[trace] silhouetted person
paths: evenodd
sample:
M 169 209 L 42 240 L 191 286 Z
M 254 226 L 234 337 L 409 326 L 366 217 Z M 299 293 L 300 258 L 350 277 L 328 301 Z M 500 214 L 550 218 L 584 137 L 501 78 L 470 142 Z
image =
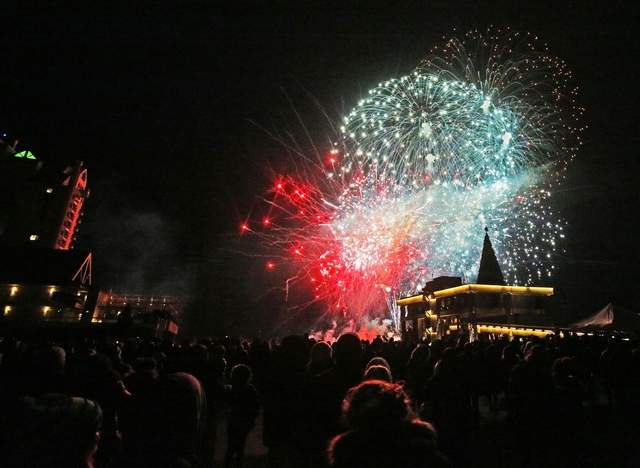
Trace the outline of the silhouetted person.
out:
M 26 389 L 30 395 L 38 395 L 48 393 L 59 393 L 63 394 L 68 391 L 66 379 L 66 372 L 65 368 L 66 362 L 66 353 L 63 348 L 56 346 L 45 346 L 35 351 L 33 358 L 30 388 Z
M 555 453 L 555 458 L 562 462 L 562 466 L 581 466 L 587 460 L 583 458 L 585 450 L 585 443 L 583 432 L 585 422 L 582 403 L 585 396 L 585 387 L 577 371 L 575 359 L 568 357 L 563 357 L 555 360 L 552 367 L 552 376 L 554 385 L 553 406 L 553 421 L 552 428 L 554 445 L 562 448 Z
M 238 468 L 243 465 L 245 445 L 247 437 L 255 425 L 255 422 L 259 412 L 259 406 L 258 395 L 255 389 L 251 383 L 252 379 L 252 371 L 248 366 L 241 364 L 234 366 L 231 372 L 231 388 L 229 398 L 229 403 L 230 409 L 228 417 L 227 432 L 228 441 L 225 459 L 225 467 L 231 467 L 235 456 Z
M 467 445 L 471 419 L 471 409 L 466 377 L 463 372 L 456 348 L 447 347 L 442 353 L 442 357 L 436 364 L 433 375 L 428 384 L 427 394 L 433 409 L 433 421 L 439 433 L 442 451 L 453 460 L 463 464 L 468 451 Z
M 372 380 L 377 380 L 384 381 L 389 383 L 393 383 L 393 379 L 390 371 L 387 367 L 380 365 L 374 365 L 367 367 L 364 374 L 363 381 Z
M 156 386 L 156 390 L 150 398 L 143 401 L 143 410 L 139 416 L 137 439 L 129 445 L 130 449 L 124 456 L 121 465 L 133 467 L 202 467 L 201 455 L 203 444 L 203 433 L 206 422 L 206 397 L 200 382 L 192 375 L 184 373 L 174 373 L 161 378 Z
M 158 391 L 159 378 L 156 359 L 146 357 L 137 359 L 134 365 L 135 372 L 125 378 L 125 385 L 131 394 L 131 398 L 126 399 L 119 415 L 119 428 L 122 434 L 123 458 L 135 457 L 137 453 L 144 449 L 149 431 L 153 430 L 154 422 L 149 420 L 150 416 L 154 411 L 156 403 L 155 399 Z
M 56 468 L 61 467 L 78 468 L 83 467 L 94 468 L 94 455 L 97 449 L 102 421 L 102 412 L 98 404 L 90 400 L 58 394 L 47 394 L 35 398 L 29 397 L 22 398 L 9 408 L 4 408 L 2 412 L 2 442 L 0 464 L 6 468 Z
M 137 359 L 133 367 L 135 371 L 124 379 L 125 386 L 130 393 L 135 397 L 143 395 L 147 395 L 154 391 L 159 377 L 157 366 L 157 361 L 153 358 L 148 357 Z
M 376 365 L 385 367 L 391 374 L 391 367 L 386 359 L 380 356 L 375 356 L 368 361 L 365 367 L 365 369 Z
M 307 443 L 308 433 L 305 419 L 307 415 L 306 402 L 306 367 L 308 360 L 307 344 L 302 336 L 291 335 L 283 338 L 281 345 L 274 348 L 272 355 L 272 363 L 269 374 L 265 383 L 265 389 L 262 399 L 264 419 L 263 434 L 263 444 L 269 448 L 269 465 L 276 467 L 302 464 L 301 459 L 303 450 Z
M 425 397 L 425 390 L 428 380 L 432 374 L 433 368 L 430 364 L 430 352 L 429 347 L 423 344 L 419 344 L 412 352 L 408 363 L 407 374 L 407 389 L 413 401 L 419 404 L 423 402 Z
M 96 459 L 100 462 L 106 462 L 112 459 L 120 449 L 121 443 L 118 424 L 118 414 L 131 396 L 124 385 L 121 376 L 113 369 L 110 358 L 101 354 L 93 354 L 79 361 L 77 370 L 75 392 L 98 403 L 103 411 L 103 420 L 102 435 Z
M 359 337 L 353 333 L 348 333 L 340 336 L 334 345 L 333 352 L 336 364 L 334 368 L 328 370 L 316 376 L 312 381 L 310 391 L 310 415 L 313 449 L 317 454 L 322 452 L 331 438 L 340 432 L 340 410 L 342 401 L 346 394 L 347 390 L 361 382 L 363 374 L 362 349 Z
M 332 359 L 332 348 L 328 343 L 321 341 L 314 344 L 311 349 L 309 362 L 307 366 L 307 372 L 309 376 L 314 376 L 333 367 L 334 363 Z
M 248 354 L 250 366 L 253 372 L 253 384 L 260 393 L 263 389 L 267 378 L 271 356 L 271 351 L 267 342 L 259 338 L 254 338 L 251 343 L 250 349 Z
M 380 381 L 366 381 L 351 389 L 343 402 L 342 412 L 349 430 L 337 436 L 330 442 L 328 452 L 330 466 L 339 468 L 345 467 L 434 467 L 447 466 L 447 462 L 437 451 L 436 434 L 432 426 L 416 417 L 411 411 L 409 399 L 400 386 Z
M 500 394 L 505 389 L 505 382 L 502 370 L 501 357 L 505 344 L 502 340 L 491 343 L 486 350 L 487 374 L 487 390 L 490 410 L 494 411 L 498 409 Z
M 465 385 L 468 393 L 474 420 L 476 423 L 479 416 L 479 401 L 480 395 L 487 395 L 487 375 L 488 371 L 484 357 L 479 347 L 480 342 L 469 342 L 464 344 L 462 351 L 459 357 L 460 367 L 461 373 L 465 380 Z
M 98 350 L 99 354 L 102 354 L 108 357 L 111 363 L 112 368 L 123 378 L 134 372 L 130 364 L 123 361 L 122 356 L 122 350 L 120 344 L 116 342 L 109 342 L 101 345 Z
M 226 351 L 223 345 L 210 346 L 207 379 L 203 384 L 205 388 L 207 403 L 207 424 L 205 430 L 205 455 L 207 460 L 212 460 L 215 453 L 217 438 L 217 425 L 219 417 L 222 413 L 222 409 L 224 405 L 226 384 L 227 362 L 225 358 Z
M 120 336 L 126 336 L 131 328 L 133 324 L 133 312 L 130 305 L 128 303 L 120 312 L 117 317 L 117 326 L 118 332 Z
M 366 364 L 364 373 L 363 380 L 380 380 L 388 382 L 393 384 L 393 375 L 391 369 L 391 367 L 386 359 L 380 356 L 377 356 L 370 359 L 368 363 Z
M 515 430 L 515 434 L 520 454 L 524 465 L 528 466 L 532 463 L 545 465 L 548 460 L 545 452 L 549 445 L 549 431 L 551 423 L 551 407 L 553 392 L 553 384 L 549 367 L 549 360 L 547 350 L 541 345 L 529 346 L 525 359 L 513 368 L 510 377 L 507 395 L 509 418 Z

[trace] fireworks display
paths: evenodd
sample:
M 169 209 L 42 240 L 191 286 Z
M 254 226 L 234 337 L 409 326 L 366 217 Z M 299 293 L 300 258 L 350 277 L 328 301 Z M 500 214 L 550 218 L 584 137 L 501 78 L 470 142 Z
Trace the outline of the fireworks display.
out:
M 416 293 L 430 278 L 441 275 L 459 276 L 475 282 L 485 226 L 489 230 L 496 253 L 509 284 L 528 284 L 544 281 L 554 272 L 553 256 L 563 237 L 563 223 L 549 205 L 566 163 L 573 158 L 580 143 L 580 118 L 582 111 L 575 103 L 577 89 L 570 84 L 572 76 L 563 62 L 549 55 L 546 47 L 531 35 L 491 30 L 483 33 L 475 31 L 433 49 L 415 71 L 406 76 L 387 80 L 375 87 L 338 123 L 339 135 L 330 135 L 333 143 L 317 162 L 298 161 L 296 173 L 278 178 L 264 199 L 268 207 L 262 220 L 246 220 L 240 231 L 258 237 L 267 255 L 266 269 L 276 273 L 280 265 L 287 291 L 292 287 L 308 288 L 311 302 L 324 301 L 329 311 L 341 311 L 353 317 L 381 314 L 397 295 Z

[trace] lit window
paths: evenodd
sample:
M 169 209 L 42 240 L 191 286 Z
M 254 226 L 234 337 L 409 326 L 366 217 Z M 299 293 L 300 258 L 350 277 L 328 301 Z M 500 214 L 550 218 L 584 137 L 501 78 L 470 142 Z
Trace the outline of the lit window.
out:
M 29 238 L 30 241 L 34 241 L 38 240 L 39 236 L 36 234 L 31 234 Z

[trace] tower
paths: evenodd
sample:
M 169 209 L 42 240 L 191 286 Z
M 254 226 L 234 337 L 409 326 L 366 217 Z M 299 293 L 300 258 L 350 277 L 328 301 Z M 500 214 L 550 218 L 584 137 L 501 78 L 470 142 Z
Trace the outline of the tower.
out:
M 488 228 L 485 226 L 485 234 L 479 269 L 476 283 L 480 284 L 501 285 L 505 285 L 505 280 L 489 237 L 488 234 Z

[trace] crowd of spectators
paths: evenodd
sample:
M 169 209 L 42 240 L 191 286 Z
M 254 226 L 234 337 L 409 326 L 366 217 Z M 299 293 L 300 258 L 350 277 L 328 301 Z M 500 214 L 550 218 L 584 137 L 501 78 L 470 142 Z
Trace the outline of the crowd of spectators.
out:
M 269 450 L 264 463 L 270 467 L 333 467 L 472 466 L 479 464 L 477 441 L 491 415 L 507 414 L 500 423 L 509 435 L 493 442 L 512 447 L 517 466 L 590 466 L 589 419 L 600 408 L 635 422 L 640 414 L 640 352 L 637 341 L 596 337 L 560 337 L 513 339 L 498 337 L 471 342 L 465 336 L 452 336 L 444 340 L 424 341 L 360 340 L 356 334 L 346 333 L 331 344 L 300 335 L 287 336 L 280 340 L 199 339 L 177 344 L 172 340 L 123 339 L 21 340 L 5 337 L 0 344 L 0 465 L 10 467 L 190 467 L 213 466 L 217 445 L 225 439 L 223 466 L 244 466 L 246 439 L 260 420 L 263 445 Z M 220 420 L 227 435 L 222 438 Z

